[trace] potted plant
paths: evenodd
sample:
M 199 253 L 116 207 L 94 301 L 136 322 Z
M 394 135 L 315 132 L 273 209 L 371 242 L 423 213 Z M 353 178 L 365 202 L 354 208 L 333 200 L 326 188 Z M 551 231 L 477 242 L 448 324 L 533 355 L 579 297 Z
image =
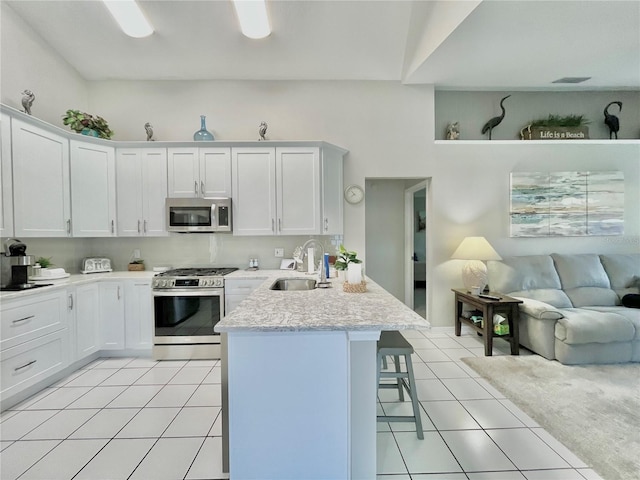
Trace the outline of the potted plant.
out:
M 111 139 L 113 132 L 109 127 L 107 122 L 104 118 L 85 113 L 78 110 L 69 109 L 63 117 L 63 121 L 64 125 L 68 125 L 71 129 L 82 134 L 107 139 Z
M 357 253 L 354 251 L 349 251 L 341 244 L 339 248 L 337 259 L 334 266 L 339 271 L 343 271 L 347 270 L 349 263 L 354 263 L 358 264 L 363 262 L 357 258 Z
M 40 257 L 38 258 L 37 258 L 35 263 L 39 264 L 41 268 L 49 268 L 54 265 L 51 261 L 51 257 Z
M 549 114 L 548 117 L 534 120 L 520 130 L 521 139 L 525 140 L 540 139 L 560 140 L 569 139 L 589 139 L 589 132 L 587 124 L 591 122 L 582 115 L 576 115 L 572 114 L 563 116 L 559 115 Z
M 128 267 L 128 271 L 144 271 L 145 267 L 144 260 L 140 259 L 136 259 L 129 262 Z

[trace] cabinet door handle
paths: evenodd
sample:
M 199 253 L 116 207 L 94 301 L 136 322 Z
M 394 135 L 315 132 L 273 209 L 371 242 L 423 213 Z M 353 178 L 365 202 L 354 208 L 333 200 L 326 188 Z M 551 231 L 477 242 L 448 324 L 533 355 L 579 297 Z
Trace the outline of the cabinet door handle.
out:
M 275 219 L 272 218 L 272 232 L 275 232 Z
M 69 236 L 71 233 L 71 221 L 69 218 L 67 221 L 67 232 Z
M 328 231 L 329 227 L 328 229 L 328 218 L 325 218 L 324 223 L 324 228 L 325 232 Z
M 111 221 L 111 233 L 114 234 L 115 232 L 115 223 L 113 219 Z
M 140 222 L 140 221 L 138 218 L 137 225 L 137 232 L 140 233 L 141 233 Z
M 204 197 L 205 193 L 205 186 L 204 181 L 199 182 L 201 183 L 201 193 Z
M 14 368 L 15 373 L 16 372 L 23 369 L 28 367 L 36 363 L 37 361 L 38 360 L 33 360 L 19 367 Z
M 117 288 L 117 299 L 120 300 L 121 298 L 121 289 L 119 285 Z
M 145 219 L 143 223 L 143 229 L 144 233 L 147 233 L 147 220 Z
M 73 310 L 74 305 L 73 296 L 74 295 L 70 294 L 68 296 L 68 306 L 69 310 Z
M 13 320 L 12 323 L 13 324 L 15 324 L 29 320 L 35 317 L 35 315 L 31 315 L 20 319 Z
M 282 223 L 281 219 L 278 219 L 278 230 L 281 234 L 282 230 Z
M 194 192 L 197 197 L 198 194 L 198 182 L 196 181 L 194 181 Z

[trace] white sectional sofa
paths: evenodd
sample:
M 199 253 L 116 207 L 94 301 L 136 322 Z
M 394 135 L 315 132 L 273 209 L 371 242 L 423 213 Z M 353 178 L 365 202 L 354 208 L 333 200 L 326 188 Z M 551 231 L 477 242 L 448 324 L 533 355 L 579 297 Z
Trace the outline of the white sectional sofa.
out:
M 566 364 L 640 362 L 640 309 L 628 308 L 621 305 L 621 298 L 628 293 L 640 294 L 640 254 L 582 254 L 570 255 L 552 254 L 506 258 L 501 261 L 488 261 L 489 283 L 491 290 L 521 299 L 519 329 L 521 345 L 549 359 L 555 359 Z

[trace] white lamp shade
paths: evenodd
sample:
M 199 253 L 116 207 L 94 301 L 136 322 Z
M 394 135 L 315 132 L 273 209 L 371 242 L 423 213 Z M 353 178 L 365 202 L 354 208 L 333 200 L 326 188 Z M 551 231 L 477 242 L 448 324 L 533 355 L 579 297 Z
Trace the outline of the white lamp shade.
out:
M 502 259 L 489 243 L 484 237 L 466 237 L 461 243 L 452 256 L 451 259 L 476 260 L 480 260 L 484 261 L 489 260 L 500 260 Z
M 454 253 L 451 258 L 458 259 L 468 260 L 462 271 L 462 278 L 464 286 L 468 291 L 476 293 L 484 289 L 487 283 L 487 269 L 483 261 L 490 260 L 502 260 L 498 254 L 484 237 L 466 237 L 461 243 Z

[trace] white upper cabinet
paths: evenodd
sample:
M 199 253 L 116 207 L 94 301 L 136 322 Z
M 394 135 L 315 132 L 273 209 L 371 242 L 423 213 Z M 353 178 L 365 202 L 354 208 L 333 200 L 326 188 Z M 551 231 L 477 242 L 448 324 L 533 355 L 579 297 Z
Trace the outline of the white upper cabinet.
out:
M 13 194 L 12 177 L 11 154 L 11 121 L 9 116 L 4 113 L 0 114 L 0 213 L 0 237 L 9 237 L 14 235 L 13 218 Z
M 319 149 L 315 147 L 276 147 L 276 154 L 277 230 L 278 235 L 310 235 L 322 233 L 320 218 L 321 210 Z
M 11 128 L 13 172 L 14 221 L 14 228 L 16 237 L 68 237 L 71 233 L 71 218 L 69 176 L 69 141 L 64 137 L 12 117 Z
M 275 148 L 267 147 L 232 148 L 233 210 L 233 235 L 276 235 L 276 188 Z
M 165 199 L 167 195 L 167 153 L 165 148 L 118 148 L 116 154 L 118 226 L 117 231 L 119 236 L 168 236 L 165 223 Z
M 232 163 L 234 223 L 233 231 L 235 235 L 304 235 L 321 233 L 320 215 L 321 211 L 319 147 L 248 147 L 232 149 Z
M 231 170 L 231 152 L 229 148 L 199 148 L 199 155 L 200 191 L 200 196 L 205 198 L 228 197 L 232 197 L 231 179 L 232 175 Z
M 72 228 L 73 237 L 107 237 L 116 235 L 116 189 L 115 152 L 113 147 L 74 140 L 70 141 Z
M 168 175 L 169 197 L 197 197 L 206 198 L 231 196 L 231 154 L 229 148 L 202 148 L 189 147 L 185 148 L 168 148 Z
M 321 161 L 322 167 L 322 234 L 329 235 L 343 235 L 343 158 L 344 152 L 328 148 L 323 148 Z

